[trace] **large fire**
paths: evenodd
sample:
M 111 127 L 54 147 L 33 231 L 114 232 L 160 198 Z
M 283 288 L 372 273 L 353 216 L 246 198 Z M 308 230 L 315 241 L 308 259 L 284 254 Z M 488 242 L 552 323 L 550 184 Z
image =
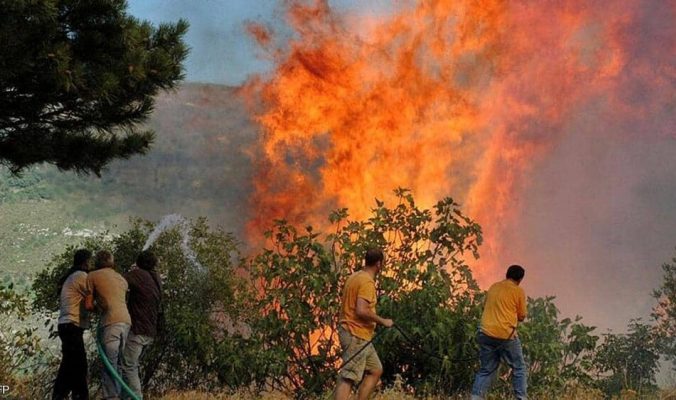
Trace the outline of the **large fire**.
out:
M 389 14 L 367 17 L 333 10 L 326 1 L 287 1 L 288 23 L 295 33 L 285 44 L 266 26 L 251 25 L 249 30 L 276 65 L 272 74 L 250 80 L 246 89 L 257 96 L 256 118 L 263 130 L 261 149 L 256 153 L 257 171 L 252 202 L 254 216 L 249 227 L 252 234 L 266 228 L 274 218 L 283 218 L 300 225 L 324 225 L 328 210 L 347 206 L 353 219 L 367 216 L 375 198 L 387 200 L 396 186 L 410 188 L 424 208 L 450 194 L 465 204 L 466 212 L 484 226 L 485 244 L 475 270 L 480 280 L 487 277 L 500 260 L 503 232 L 511 226 L 531 168 L 557 143 L 571 114 L 594 101 L 603 103 L 603 108 L 615 118 L 632 118 L 639 106 L 643 111 L 673 103 L 674 37 L 663 38 L 664 57 L 647 54 L 654 47 L 647 47 L 642 57 L 634 57 L 642 44 L 633 31 L 651 6 L 649 1 L 634 0 L 603 2 L 588 0 L 550 1 L 444 0 L 399 3 Z M 649 90 L 651 99 L 640 105 L 628 102 L 627 90 Z M 668 11 L 675 13 L 673 1 Z

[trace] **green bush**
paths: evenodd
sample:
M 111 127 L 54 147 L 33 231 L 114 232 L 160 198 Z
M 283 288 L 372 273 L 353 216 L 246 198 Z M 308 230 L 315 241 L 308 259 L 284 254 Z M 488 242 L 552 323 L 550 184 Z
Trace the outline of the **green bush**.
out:
M 668 263 L 662 264 L 663 274 L 663 278 L 661 286 L 653 292 L 653 297 L 657 300 L 657 304 L 653 310 L 652 316 L 655 323 L 655 333 L 659 339 L 661 351 L 671 362 L 672 371 L 676 371 L 676 256 Z
M 384 366 L 383 382 L 416 395 L 456 396 L 468 392 L 478 365 L 475 338 L 484 296 L 464 259 L 477 256 L 481 240 L 481 227 L 462 214 L 457 203 L 446 197 L 429 210 L 418 208 L 408 190 L 396 190 L 398 202 L 390 207 L 377 200 L 370 219 L 353 221 L 345 209 L 330 213 L 326 234 L 309 227 L 297 229 L 285 221 L 275 221 L 267 235 L 265 248 L 243 260 L 233 235 L 209 227 L 204 219 L 189 224 L 190 244 L 204 270 L 200 269 L 183 253 L 181 228 L 168 229 L 150 248 L 160 257 L 159 270 L 163 278 L 167 328 L 143 358 L 142 378 L 153 393 L 165 393 L 173 390 L 272 389 L 299 397 L 320 397 L 333 389 L 339 357 L 336 334 L 342 286 L 349 275 L 361 267 L 365 250 L 375 245 L 384 249 L 386 256 L 383 273 L 378 277 L 378 314 L 395 319 L 398 328 L 382 331 L 374 342 Z M 536 398 L 557 398 L 599 387 L 609 396 L 631 389 L 642 395 L 652 392 L 659 354 L 665 339 L 654 327 L 632 322 L 628 335 L 606 335 L 600 345 L 594 328 L 581 323 L 581 317 L 561 319 L 553 297 L 529 299 L 529 318 L 518 327 L 530 373 L 530 392 Z M 112 250 L 121 273 L 129 268 L 151 232 L 152 224 L 139 220 L 117 238 L 104 235 L 92 238 L 55 256 L 48 268 L 37 276 L 33 284 L 35 309 L 42 310 L 52 324 L 57 302 L 56 283 L 70 265 L 73 251 L 78 247 Z M 508 368 L 501 368 L 495 387 L 495 395 L 509 395 Z
M 434 211 L 418 209 L 409 191 L 397 190 L 398 204 L 391 209 L 378 201 L 370 218 L 364 221 L 349 221 L 346 209 L 331 213 L 329 230 L 335 232 L 324 237 L 309 227 L 300 232 L 284 221 L 278 221 L 268 235 L 270 247 L 253 259 L 248 266 L 256 287 L 256 304 L 260 317 L 253 321 L 253 337 L 262 353 L 259 358 L 267 367 L 275 388 L 304 396 L 320 394 L 333 385 L 336 365 L 339 356 L 336 341 L 341 288 L 346 278 L 362 266 L 363 254 L 371 246 L 383 247 L 386 257 L 384 269 L 379 278 L 379 313 L 394 319 L 418 345 L 446 360 L 442 362 L 433 359 L 402 341 L 396 330 L 390 330 L 375 341 L 386 370 L 383 380 L 390 384 L 399 373 L 416 389 L 423 391 L 452 391 L 468 387 L 472 373 L 466 364 L 450 362 L 449 358 L 461 358 L 476 354 L 472 347 L 458 347 L 456 343 L 465 343 L 474 335 L 478 312 L 478 287 L 462 257 L 467 253 L 475 255 L 482 238 L 479 226 L 461 214 L 457 204 L 449 197 L 438 203 Z
M 657 392 L 657 387 L 655 383 L 655 377 L 659 368 L 660 350 L 660 341 L 652 326 L 643 323 L 639 320 L 632 320 L 629 325 L 627 334 L 606 334 L 603 343 L 599 346 L 594 362 L 595 367 L 600 375 L 598 382 L 599 387 L 609 396 L 625 391 L 632 391 L 641 395 L 645 395 Z
M 145 385 L 153 390 L 160 391 L 181 388 L 203 388 L 219 387 L 225 384 L 235 385 L 248 383 L 244 373 L 245 378 L 233 380 L 230 376 L 216 374 L 224 348 L 237 349 L 230 341 L 238 340 L 236 336 L 216 334 L 225 328 L 219 324 L 218 315 L 226 315 L 233 320 L 238 320 L 247 311 L 235 295 L 242 282 L 235 269 L 241 263 L 234 236 L 217 229 L 210 229 L 205 220 L 199 219 L 190 225 L 190 244 L 205 270 L 198 269 L 181 251 L 182 236 L 179 228 L 168 229 L 151 247 L 160 260 L 158 270 L 162 277 L 166 320 L 166 329 L 145 354 L 142 368 Z M 38 274 L 33 284 L 35 308 L 53 316 L 49 312 L 58 309 L 57 283 L 71 264 L 74 251 L 78 248 L 84 247 L 94 251 L 107 248 L 113 252 L 117 270 L 122 273 L 126 272 L 134 262 L 153 226 L 148 221 L 136 220 L 130 230 L 117 237 L 102 235 L 84 241 L 81 245 L 68 247 L 63 253 L 55 256 L 47 269 Z M 52 332 L 55 332 L 55 321 L 51 319 Z
M 32 371 L 30 362 L 36 358 L 42 351 L 39 335 L 37 333 L 37 327 L 24 323 L 30 318 L 31 312 L 30 304 L 26 296 L 15 291 L 13 284 L 5 285 L 0 283 L 0 317 L 3 322 L 0 326 L 0 381 L 4 385 L 15 386 L 18 382 L 19 377 Z

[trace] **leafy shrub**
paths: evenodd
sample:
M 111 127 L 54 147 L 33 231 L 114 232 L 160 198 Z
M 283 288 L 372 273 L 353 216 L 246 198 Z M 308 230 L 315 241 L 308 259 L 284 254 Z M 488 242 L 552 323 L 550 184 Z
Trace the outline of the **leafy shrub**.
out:
M 181 251 L 182 236 L 179 228 L 168 229 L 151 248 L 160 259 L 158 270 L 162 277 L 166 322 L 166 329 L 149 349 L 143 358 L 142 379 L 146 386 L 156 391 L 164 391 L 177 388 L 210 388 L 230 384 L 234 385 L 247 384 L 248 372 L 239 374 L 235 380 L 229 375 L 216 373 L 216 367 L 223 364 L 218 357 L 225 357 L 223 349 L 235 350 L 237 346 L 228 341 L 238 339 L 230 335 L 216 335 L 218 331 L 226 329 L 219 321 L 219 315 L 226 315 L 235 321 L 247 310 L 234 294 L 241 283 L 235 268 L 240 264 L 237 243 L 232 235 L 218 229 L 210 229 L 205 220 L 199 219 L 190 225 L 190 244 L 205 270 L 200 270 Z M 148 221 L 136 220 L 130 230 L 117 237 L 102 235 L 84 241 L 81 245 L 68 247 L 65 252 L 54 257 L 48 268 L 38 274 L 33 284 L 35 297 L 33 302 L 37 309 L 47 312 L 58 309 L 57 281 L 71 265 L 74 251 L 78 248 L 85 247 L 95 252 L 100 249 L 108 249 L 113 252 L 117 270 L 123 273 L 128 270 L 141 250 L 153 226 Z M 52 332 L 56 322 L 52 319 Z
M 142 377 L 145 386 L 158 394 L 178 390 L 217 391 L 226 387 L 232 390 L 271 390 L 302 398 L 326 395 L 333 388 L 339 357 L 336 334 L 342 286 L 349 275 L 361 267 L 365 250 L 376 245 L 386 252 L 385 268 L 378 279 L 378 314 L 395 319 L 398 328 L 382 331 L 374 341 L 383 362 L 385 385 L 398 387 L 396 393 L 448 398 L 468 392 L 478 365 L 475 337 L 484 297 L 464 259 L 477 256 L 481 240 L 481 227 L 462 214 L 457 203 L 446 197 L 429 210 L 419 208 L 408 190 L 396 190 L 398 201 L 392 208 L 377 200 L 369 219 L 352 221 L 344 208 L 330 214 L 327 235 L 310 227 L 299 229 L 284 221 L 275 221 L 267 236 L 266 248 L 243 260 L 233 236 L 219 229 L 211 229 L 203 219 L 190 224 L 190 245 L 205 270 L 196 267 L 180 248 L 183 240 L 180 229 L 168 229 L 150 248 L 160 257 L 159 271 L 163 277 L 167 328 L 143 358 Z M 665 340 L 656 328 L 633 322 L 628 335 L 607 335 L 600 346 L 594 328 L 581 323 L 581 317 L 561 319 L 553 297 L 529 299 L 529 317 L 519 328 L 530 373 L 530 391 L 537 398 L 575 398 L 579 393 L 598 399 L 599 392 L 591 389 L 597 385 L 608 396 L 630 389 L 642 394 L 652 391 L 659 351 Z M 81 247 L 112 250 L 121 273 L 129 268 L 149 235 L 153 224 L 139 220 L 125 233 L 115 238 L 105 235 L 85 240 Z M 57 306 L 56 282 L 70 265 L 75 247 L 69 247 L 36 277 L 33 286 L 35 296 L 33 304 L 51 319 Z M 510 391 L 507 368 L 502 367 L 494 392 L 505 397 Z M 671 293 L 666 283 L 659 295 Z
M 479 289 L 462 257 L 467 253 L 476 256 L 481 239 L 481 231 L 478 225 L 462 215 L 457 204 L 448 198 L 438 202 L 433 211 L 418 209 L 409 191 L 397 190 L 398 204 L 391 209 L 378 200 L 370 218 L 364 221 L 350 221 L 346 209 L 331 213 L 329 230 L 335 232 L 324 237 L 309 227 L 300 232 L 283 221 L 278 221 L 267 235 L 271 246 L 250 262 L 249 269 L 256 286 L 256 303 L 261 315 L 252 325 L 254 336 L 263 352 L 259 359 L 270 365 L 271 376 L 276 388 L 305 395 L 321 393 L 332 385 L 339 356 L 336 341 L 341 288 L 348 276 L 362 266 L 363 256 L 368 247 L 382 247 L 387 257 L 379 280 L 379 313 L 392 318 L 424 352 L 411 348 L 395 330 L 390 330 L 375 341 L 385 368 L 384 381 L 391 384 L 398 373 L 417 390 L 449 392 L 466 388 L 471 384 L 472 369 L 465 363 L 453 363 L 450 359 L 465 358 L 476 353 L 475 348 L 456 344 L 468 342 L 474 335 L 479 308 Z M 430 357 L 426 353 L 438 354 L 439 360 Z
M 3 322 L 0 326 L 0 381 L 3 385 L 16 386 L 20 376 L 25 374 L 31 370 L 30 362 L 41 352 L 40 339 L 37 333 L 37 327 L 23 324 L 30 316 L 30 304 L 26 296 L 15 291 L 12 284 L 6 285 L 0 283 L 0 317 Z
M 629 325 L 627 334 L 606 334 L 603 342 L 598 348 L 594 364 L 601 377 L 598 382 L 601 389 L 608 395 L 619 393 L 623 391 L 631 391 L 639 395 L 644 395 L 656 392 L 655 377 L 659 368 L 660 350 L 659 338 L 651 326 L 643 323 L 639 320 L 632 320 Z
M 658 302 L 653 311 L 652 316 L 655 322 L 655 332 L 660 341 L 660 346 L 663 353 L 671 362 L 672 370 L 676 372 L 676 257 L 674 257 L 671 262 L 663 264 L 663 278 L 661 286 L 653 292 L 653 296 Z

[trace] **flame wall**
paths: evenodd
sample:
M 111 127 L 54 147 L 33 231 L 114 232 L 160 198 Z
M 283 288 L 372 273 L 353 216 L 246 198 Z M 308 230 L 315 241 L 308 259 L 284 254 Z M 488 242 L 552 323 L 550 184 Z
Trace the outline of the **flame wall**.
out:
M 443 196 L 451 195 L 464 203 L 467 213 L 483 225 L 486 241 L 474 270 L 482 282 L 494 278 L 496 266 L 502 272 L 509 236 L 516 228 L 523 203 L 522 197 L 539 165 L 570 133 L 570 121 L 593 107 L 597 126 L 613 128 L 604 134 L 639 141 L 646 136 L 674 137 L 674 107 L 676 2 L 631 0 L 606 2 L 587 0 L 554 1 L 440 0 L 397 4 L 390 14 L 367 17 L 333 10 L 326 1 L 286 1 L 285 11 L 292 35 L 275 34 L 269 27 L 253 24 L 248 29 L 276 66 L 271 74 L 250 79 L 243 91 L 254 98 L 256 118 L 263 131 L 254 159 L 256 166 L 249 233 L 257 236 L 275 218 L 284 218 L 300 225 L 322 225 L 329 210 L 347 206 L 353 218 L 365 217 L 376 198 L 387 200 L 393 188 L 400 186 L 412 189 L 419 203 L 427 208 Z M 659 124 L 649 123 L 659 116 Z

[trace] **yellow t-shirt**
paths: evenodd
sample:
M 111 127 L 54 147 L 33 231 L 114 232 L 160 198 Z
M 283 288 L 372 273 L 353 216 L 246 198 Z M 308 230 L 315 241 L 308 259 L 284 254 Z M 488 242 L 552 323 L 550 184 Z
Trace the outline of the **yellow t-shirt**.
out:
M 352 274 L 347 280 L 344 287 L 342 297 L 342 304 L 339 322 L 345 326 L 352 335 L 365 340 L 370 340 L 373 336 L 376 326 L 376 322 L 365 321 L 356 315 L 357 298 L 361 298 L 365 300 L 369 303 L 369 307 L 374 313 L 377 301 L 376 294 L 375 283 L 370 274 L 364 271 L 359 271 Z
M 481 329 L 483 333 L 489 336 L 500 339 L 509 339 L 513 334 L 518 321 L 524 319 L 527 314 L 525 291 L 514 282 L 508 279 L 493 284 L 488 290 L 481 321 Z

